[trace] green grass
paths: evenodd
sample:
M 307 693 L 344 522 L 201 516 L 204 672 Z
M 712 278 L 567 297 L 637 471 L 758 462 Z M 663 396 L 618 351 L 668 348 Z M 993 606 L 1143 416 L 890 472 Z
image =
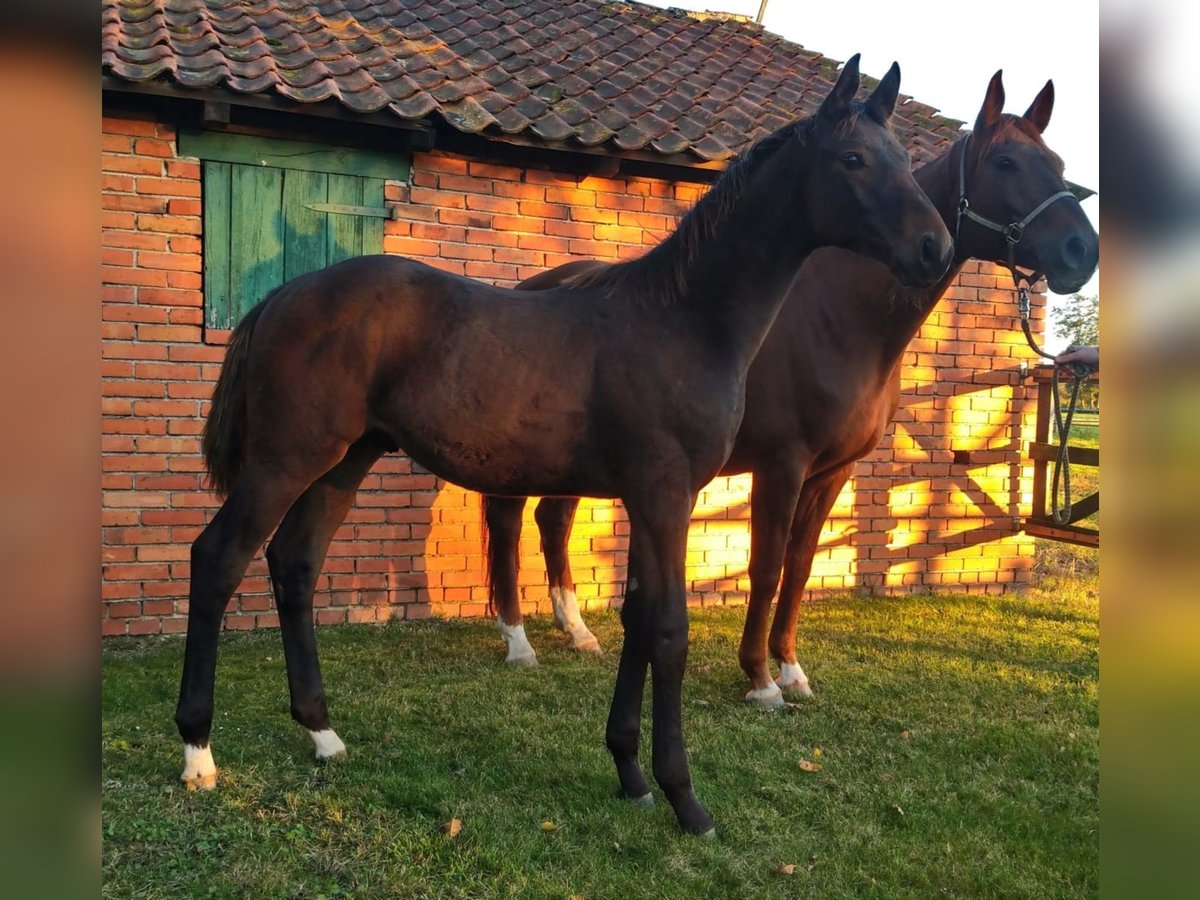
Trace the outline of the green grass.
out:
M 576 657 L 543 618 L 527 624 L 543 663 L 536 669 L 507 669 L 491 622 L 443 621 L 322 629 L 318 637 L 335 726 L 351 748 L 348 761 L 316 765 L 307 735 L 290 721 L 278 633 L 230 634 L 222 639 L 213 745 L 223 782 L 212 794 L 188 794 L 177 784 L 182 750 L 171 720 L 183 643 L 171 637 L 106 643 L 103 670 L 103 867 L 106 895 L 116 897 L 605 897 L 1092 896 L 1098 890 L 1098 578 L 1065 579 L 1059 571 L 1022 597 L 849 598 L 813 604 L 804 611 L 800 654 L 818 695 L 774 714 L 746 708 L 735 652 L 743 618 L 741 608 L 694 612 L 684 719 L 697 791 L 716 819 L 720 840 L 711 843 L 680 835 L 665 800 L 646 811 L 619 800 L 602 735 L 621 638 L 616 614 L 591 614 L 588 622 L 610 653 L 601 659 Z M 451 840 L 438 831 L 451 816 L 462 819 L 463 833 Z M 816 757 L 822 771 L 806 774 L 796 763 Z M 797 866 L 790 877 L 771 870 L 787 862 Z

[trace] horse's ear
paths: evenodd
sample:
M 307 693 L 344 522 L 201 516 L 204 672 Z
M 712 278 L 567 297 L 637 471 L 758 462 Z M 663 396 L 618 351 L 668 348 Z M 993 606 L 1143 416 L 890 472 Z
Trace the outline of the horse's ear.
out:
M 859 63 L 860 55 L 856 53 L 846 62 L 840 75 L 832 90 L 823 102 L 817 113 L 818 118 L 827 122 L 839 122 L 847 115 L 860 83 Z
M 1000 122 L 1005 100 L 1005 95 L 1002 80 L 1002 70 L 998 70 L 993 76 L 989 83 L 985 98 L 974 127 L 974 131 L 982 133 L 994 128 Z
M 901 75 L 899 66 L 897 62 L 893 62 L 892 66 L 866 101 L 866 107 L 870 115 L 882 124 L 886 123 L 894 111 L 897 102 Z
M 1055 92 L 1052 80 L 1048 80 L 1025 113 L 1024 118 L 1034 125 L 1038 132 L 1042 133 L 1048 125 L 1050 120 L 1055 98 Z

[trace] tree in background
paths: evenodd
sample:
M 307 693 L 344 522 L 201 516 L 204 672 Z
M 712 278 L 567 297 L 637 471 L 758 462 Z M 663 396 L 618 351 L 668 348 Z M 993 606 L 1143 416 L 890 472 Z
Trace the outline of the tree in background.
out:
M 1095 346 L 1099 344 L 1099 297 L 1075 293 L 1051 311 L 1051 319 L 1056 335 L 1067 341 L 1069 345 L 1086 345 Z M 1085 408 L 1098 409 L 1099 399 L 1099 383 L 1090 380 L 1081 387 L 1080 396 L 1080 405 Z

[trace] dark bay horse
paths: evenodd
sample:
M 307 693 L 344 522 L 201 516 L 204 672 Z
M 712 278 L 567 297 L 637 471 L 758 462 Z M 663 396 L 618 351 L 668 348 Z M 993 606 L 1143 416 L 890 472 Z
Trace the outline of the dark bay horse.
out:
M 940 278 L 952 258 L 952 238 L 911 175 L 908 156 L 887 127 L 898 93 L 899 71 L 895 65 L 865 103 L 853 102 L 859 79 L 857 56 L 849 61 L 817 114 L 762 139 L 729 169 L 664 242 L 643 257 L 547 292 L 505 290 L 451 275 L 414 261 L 384 255 L 350 260 L 287 282 L 247 314 L 232 336 L 204 434 L 204 452 L 213 484 L 227 499 L 192 547 L 190 606 L 177 724 L 185 745 L 185 784 L 210 788 L 217 779 L 209 744 L 218 635 L 224 609 L 253 555 L 276 530 L 266 554 L 279 613 L 293 717 L 312 734 L 318 758 L 340 755 L 346 749 L 330 725 L 313 632 L 312 594 L 331 536 L 345 516 L 367 471 L 383 453 L 401 448 L 438 476 L 476 491 L 505 495 L 591 495 L 622 499 L 631 519 L 631 573 L 623 615 L 626 634 L 606 735 L 625 796 L 644 800 L 650 791 L 638 761 L 638 738 L 647 665 L 653 672 L 653 772 L 686 832 L 708 832 L 712 821 L 693 794 L 682 732 L 680 695 L 687 653 L 685 558 L 688 523 L 698 490 L 721 469 L 741 421 L 747 370 L 805 258 L 818 246 L 839 245 L 878 258 L 907 283 L 928 284 Z
M 783 704 L 782 688 L 812 693 L 794 652 L 797 617 L 823 524 L 856 462 L 874 449 L 899 406 L 901 354 L 969 257 L 1045 272 L 1055 292 L 1072 293 L 1090 278 L 1098 263 L 1098 237 L 1075 198 L 1065 195 L 1061 161 L 1040 138 L 1053 110 L 1054 88 L 1049 81 L 1023 116 L 1003 115 L 1004 94 L 999 71 L 991 80 L 973 132 L 916 172 L 916 178 L 957 238 L 952 269 L 933 287 L 906 290 L 882 265 L 840 249 L 819 250 L 805 264 L 749 372 L 745 415 L 731 455 L 720 471 L 725 475 L 753 473 L 749 607 L 738 661 L 753 685 L 746 700 L 768 707 Z M 512 639 L 521 623 L 516 582 L 517 544 L 525 498 L 485 498 L 492 594 L 512 661 L 536 661 L 521 628 L 516 648 Z M 578 500 L 546 498 L 536 508 L 556 622 L 580 649 L 599 649 L 578 613 L 566 547 Z M 529 289 L 546 289 L 603 265 L 581 260 L 538 275 L 521 285 Z M 782 570 L 780 601 L 770 630 L 770 651 L 782 667 L 778 682 L 772 681 L 767 663 L 767 622 Z M 999 228 L 1023 220 L 1042 207 L 1013 244 Z

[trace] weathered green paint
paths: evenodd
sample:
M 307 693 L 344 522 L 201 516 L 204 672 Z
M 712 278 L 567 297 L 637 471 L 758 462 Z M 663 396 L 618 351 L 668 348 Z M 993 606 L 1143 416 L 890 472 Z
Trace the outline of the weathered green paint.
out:
M 384 228 L 384 220 L 376 217 L 365 217 L 360 220 L 362 224 L 362 254 L 382 253 Z M 362 192 L 363 204 L 374 205 L 377 197 L 381 202 L 385 194 L 385 179 L 363 177 L 362 182 Z
M 210 327 L 225 328 L 235 317 L 231 314 L 230 294 L 231 188 L 231 167 L 228 163 L 205 163 L 203 174 L 203 225 L 205 310 L 206 324 Z
M 362 225 L 363 219 L 359 217 L 335 215 L 327 216 L 328 258 L 330 265 L 362 254 L 363 230 Z M 361 179 L 351 176 L 329 175 L 328 200 L 333 203 L 358 205 L 363 201 Z
M 307 207 L 314 202 L 324 202 L 327 195 L 328 175 L 321 173 L 286 171 L 284 176 L 283 207 L 286 212 L 284 219 L 284 280 L 289 280 L 307 272 L 322 268 L 328 264 L 326 230 L 328 217 Z
M 308 142 L 220 132 L 182 129 L 179 135 L 179 152 L 181 156 L 192 156 L 204 160 L 334 174 L 346 174 L 385 179 L 408 180 L 412 161 L 408 154 L 332 146 Z
M 237 320 L 283 281 L 283 217 L 282 198 L 283 170 L 239 165 L 232 169 L 230 270 L 231 311 Z
M 382 252 L 384 218 L 321 211 L 312 206 L 353 207 L 383 210 L 385 179 L 207 160 L 204 164 L 204 234 L 206 323 L 211 327 L 230 328 L 270 291 L 297 276 L 352 257 Z

